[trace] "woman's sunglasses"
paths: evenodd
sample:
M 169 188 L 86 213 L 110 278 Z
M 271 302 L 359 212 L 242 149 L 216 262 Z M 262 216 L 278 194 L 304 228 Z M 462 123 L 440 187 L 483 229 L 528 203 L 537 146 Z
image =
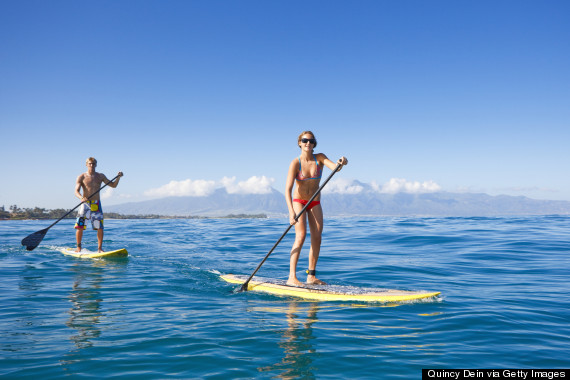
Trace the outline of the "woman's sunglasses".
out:
M 313 139 L 302 138 L 301 141 L 303 143 L 310 143 L 314 145 L 316 144 L 316 139 L 313 138 Z

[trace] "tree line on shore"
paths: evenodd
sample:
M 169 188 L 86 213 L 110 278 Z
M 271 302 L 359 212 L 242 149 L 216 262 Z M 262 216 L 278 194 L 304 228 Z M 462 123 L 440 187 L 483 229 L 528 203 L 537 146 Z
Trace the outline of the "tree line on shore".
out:
M 0 220 L 18 220 L 41 219 L 58 219 L 70 211 L 65 209 L 53 209 L 51 210 L 37 207 L 31 208 L 20 208 L 16 205 L 12 205 L 7 212 L 4 206 L 0 206 Z M 152 214 L 144 215 L 126 215 L 115 213 L 106 213 L 104 214 L 106 219 L 205 219 L 209 217 L 201 216 L 168 216 Z M 231 214 L 220 218 L 264 218 L 268 217 L 264 214 L 249 215 L 243 214 L 236 215 Z M 71 213 L 64 219 L 74 219 L 77 217 L 75 213 Z

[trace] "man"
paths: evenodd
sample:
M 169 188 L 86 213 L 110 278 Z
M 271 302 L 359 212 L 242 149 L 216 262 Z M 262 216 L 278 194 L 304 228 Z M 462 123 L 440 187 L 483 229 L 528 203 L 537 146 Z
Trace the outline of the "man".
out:
M 86 160 L 87 172 L 80 174 L 76 180 L 75 195 L 84 203 L 80 206 L 75 226 L 77 246 L 76 252 L 80 252 L 83 234 L 83 231 L 87 228 L 86 223 L 86 219 L 90 219 L 93 230 L 97 230 L 98 246 L 98 252 L 102 252 L 102 245 L 104 232 L 103 219 L 103 214 L 100 199 L 100 189 L 103 182 L 112 188 L 116 188 L 123 173 L 119 172 L 115 181 L 109 181 L 104 174 L 96 172 L 97 160 L 91 157 Z M 91 197 L 90 197 L 93 193 L 97 193 Z

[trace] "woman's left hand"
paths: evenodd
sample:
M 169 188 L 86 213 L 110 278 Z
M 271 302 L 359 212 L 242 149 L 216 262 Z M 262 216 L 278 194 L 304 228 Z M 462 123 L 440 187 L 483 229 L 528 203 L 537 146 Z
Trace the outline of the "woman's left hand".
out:
M 343 165 L 343 166 L 348 164 L 348 161 L 346 157 L 342 156 L 337 162 L 337 164 Z

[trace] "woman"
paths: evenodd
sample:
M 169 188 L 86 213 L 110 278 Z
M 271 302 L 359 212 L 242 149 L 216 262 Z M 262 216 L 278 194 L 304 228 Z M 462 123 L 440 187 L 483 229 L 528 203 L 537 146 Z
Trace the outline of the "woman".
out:
M 298 136 L 298 145 L 301 150 L 301 155 L 292 161 L 289 167 L 287 179 L 285 196 L 289 212 L 290 223 L 295 226 L 296 238 L 291 252 L 290 263 L 290 271 L 287 284 L 299 286 L 303 284 L 296 278 L 296 269 L 301 250 L 306 236 L 308 222 L 310 230 L 311 244 L 309 255 L 309 262 L 307 284 L 326 284 L 317 278 L 315 270 L 320 251 L 323 222 L 323 212 L 320 203 L 320 193 L 310 204 L 303 215 L 295 222 L 295 218 L 318 189 L 324 165 L 333 171 L 337 165 L 328 159 L 324 153 L 313 154 L 313 150 L 318 145 L 314 134 L 310 131 L 305 131 Z M 346 165 L 348 161 L 345 157 L 341 157 L 336 164 Z M 293 187 L 296 182 L 297 185 L 292 196 Z

